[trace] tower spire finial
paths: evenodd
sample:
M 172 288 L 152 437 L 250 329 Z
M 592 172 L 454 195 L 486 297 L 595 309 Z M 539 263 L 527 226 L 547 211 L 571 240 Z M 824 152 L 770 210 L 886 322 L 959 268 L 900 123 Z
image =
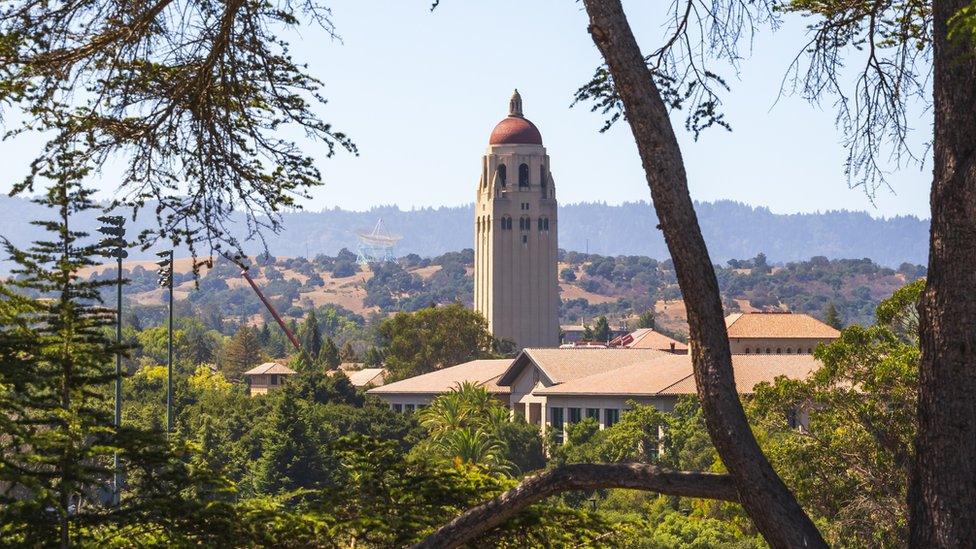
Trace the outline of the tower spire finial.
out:
M 522 100 L 520 94 L 516 88 L 510 100 L 509 116 L 523 117 L 522 106 Z

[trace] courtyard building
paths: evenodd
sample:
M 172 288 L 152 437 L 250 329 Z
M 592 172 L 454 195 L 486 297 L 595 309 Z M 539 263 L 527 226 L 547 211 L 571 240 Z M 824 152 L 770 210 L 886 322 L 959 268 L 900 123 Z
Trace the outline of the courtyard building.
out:
M 367 393 L 378 397 L 389 404 L 395 412 L 411 412 L 426 406 L 437 397 L 459 387 L 463 383 L 468 382 L 484 388 L 507 407 L 509 403 L 510 388 L 501 386 L 497 382 L 512 362 L 510 359 L 486 359 L 472 361 L 394 382 L 370 389 Z
M 372 389 L 367 392 L 380 397 L 396 411 L 409 411 L 423 406 L 467 380 L 484 387 L 511 410 L 512 416 L 538 426 L 544 434 L 554 429 L 557 441 L 561 439 L 566 425 L 592 417 L 602 429 L 613 425 L 633 403 L 649 405 L 666 412 L 671 411 L 681 396 L 697 394 L 688 346 L 646 328 L 620 338 L 613 347 L 525 348 L 513 359 L 473 361 Z M 779 313 L 732 314 L 727 318 L 736 388 L 740 394 L 751 394 L 757 385 L 764 382 L 772 383 L 778 377 L 796 380 L 806 379 L 822 365 L 811 355 L 818 345 L 838 338 L 840 333 L 808 315 Z M 791 420 L 803 422 L 802 413 Z

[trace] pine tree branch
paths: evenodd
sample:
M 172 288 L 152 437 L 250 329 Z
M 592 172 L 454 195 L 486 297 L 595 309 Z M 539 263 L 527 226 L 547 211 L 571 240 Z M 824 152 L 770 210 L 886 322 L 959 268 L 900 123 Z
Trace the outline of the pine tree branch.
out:
M 631 463 L 627 464 L 574 464 L 561 466 L 527 478 L 518 486 L 460 515 L 416 545 L 415 549 L 459 547 L 494 527 L 498 526 L 527 507 L 555 494 L 576 490 L 591 490 L 601 488 L 624 488 L 649 491 L 667 495 L 712 499 L 736 502 L 739 497 L 729 475 L 694 472 L 672 471 L 647 464 Z

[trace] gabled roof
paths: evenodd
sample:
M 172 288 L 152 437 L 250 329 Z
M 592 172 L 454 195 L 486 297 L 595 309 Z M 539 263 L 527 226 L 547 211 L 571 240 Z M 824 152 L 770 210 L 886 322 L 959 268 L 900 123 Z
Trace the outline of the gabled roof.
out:
M 345 372 L 353 386 L 360 387 L 365 387 L 371 385 L 382 385 L 385 372 L 384 368 L 367 368 L 359 370 Z
M 251 375 L 266 375 L 270 374 L 287 375 L 292 375 L 296 373 L 295 371 L 281 364 L 274 362 L 268 362 L 255 367 L 242 374 L 246 376 Z
M 777 377 L 784 376 L 793 380 L 801 380 L 809 378 L 812 373 L 819 369 L 823 365 L 812 355 L 805 354 L 801 355 L 732 355 L 733 367 L 737 391 L 741 394 L 752 394 L 756 385 L 765 382 L 772 383 Z M 690 371 L 688 376 L 674 384 L 662 390 L 660 394 L 669 394 L 676 395 L 697 393 L 693 375 Z
M 840 337 L 840 332 L 832 327 L 806 314 L 799 313 L 765 312 L 754 312 L 752 313 L 735 313 L 728 315 L 725 319 L 729 338 L 802 338 L 831 339 Z
M 511 388 L 497 385 L 498 379 L 511 363 L 511 359 L 486 359 L 476 360 L 413 377 L 370 389 L 366 393 L 373 394 L 402 394 L 406 393 L 421 394 L 439 394 L 447 392 L 466 381 L 484 387 L 490 393 L 508 394 Z
M 511 364 L 498 381 L 499 385 L 510 386 L 525 367 L 531 363 L 535 364 L 546 378 L 552 383 L 561 383 L 639 362 L 645 362 L 659 356 L 671 354 L 652 349 L 607 348 L 535 348 L 533 349 L 524 349 Z
M 533 394 L 549 396 L 562 395 L 604 395 L 644 397 L 650 396 L 696 394 L 696 388 L 690 355 L 668 354 L 655 359 L 605 371 L 552 386 L 535 390 Z M 741 394 L 751 394 L 755 386 L 762 382 L 771 382 L 781 375 L 791 379 L 805 379 L 821 365 L 810 355 L 733 355 L 733 366 L 737 391 Z
M 627 348 L 634 349 L 648 349 L 669 350 L 673 348 L 676 351 L 687 351 L 689 347 L 685 344 L 649 328 L 635 330 L 629 335 L 633 341 L 624 344 Z

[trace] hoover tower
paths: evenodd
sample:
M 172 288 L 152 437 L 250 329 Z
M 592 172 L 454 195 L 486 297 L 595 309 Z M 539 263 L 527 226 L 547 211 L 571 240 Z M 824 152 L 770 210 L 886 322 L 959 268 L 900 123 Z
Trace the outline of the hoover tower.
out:
M 533 123 L 524 117 L 521 97 L 516 89 L 510 101 L 508 116 L 497 124 L 491 134 L 487 151 L 483 156 L 475 209 L 475 309 L 486 317 L 491 332 L 496 338 L 513 341 L 517 347 L 556 347 L 559 342 L 557 260 L 557 207 L 554 184 L 550 171 L 550 160 L 542 143 L 541 133 Z

